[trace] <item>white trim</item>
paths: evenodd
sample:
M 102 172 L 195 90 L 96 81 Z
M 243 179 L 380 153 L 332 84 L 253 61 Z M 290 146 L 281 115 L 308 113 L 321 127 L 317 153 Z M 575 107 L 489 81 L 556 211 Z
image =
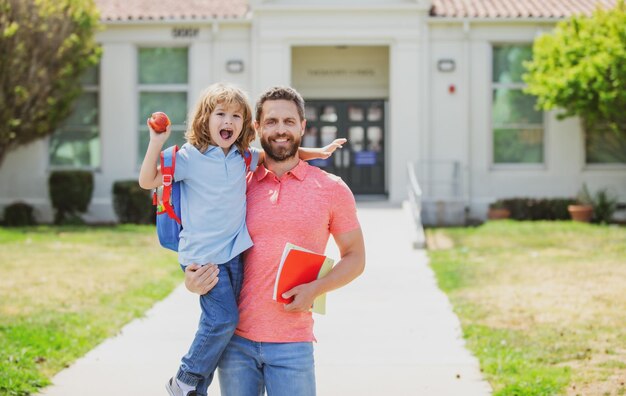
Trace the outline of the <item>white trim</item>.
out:
M 189 84 L 140 84 L 138 81 L 138 88 L 139 92 L 169 92 L 167 93 L 176 92 L 187 92 L 189 89 Z
M 101 111 L 102 95 L 100 87 L 101 77 L 100 60 L 96 66 L 97 68 L 97 84 L 86 84 L 81 86 L 82 92 L 85 93 L 96 93 L 97 122 L 96 127 L 98 132 L 99 148 L 100 153 L 99 156 L 99 164 L 96 166 L 83 166 L 61 165 L 53 165 L 51 162 L 50 141 L 52 134 L 46 135 L 46 172 L 49 173 L 54 171 L 73 170 L 82 170 L 91 171 L 95 173 L 101 173 L 103 164 L 104 154 L 102 140 L 102 123 L 101 125 L 102 116 Z M 62 129 L 62 125 L 55 129 L 54 133 Z M 76 127 L 75 129 L 89 128 L 89 126 L 83 126 L 81 127 Z M 79 96 L 74 100 L 78 100 Z M 70 127 L 69 130 L 74 129 Z
M 160 27 L 165 25 L 178 26 L 184 25 L 199 26 L 206 26 L 207 24 L 218 25 L 218 24 L 233 25 L 242 24 L 247 25 L 252 24 L 252 18 L 250 13 L 240 19 L 227 19 L 215 18 L 181 19 L 172 18 L 162 19 L 125 19 L 121 20 L 101 19 L 100 22 L 104 25 L 110 25 L 118 27 L 135 27 L 139 25 L 154 25 Z
M 519 170 L 523 171 L 532 170 L 547 170 L 548 157 L 547 122 L 547 116 L 545 111 L 542 111 L 542 124 L 510 124 L 495 126 L 493 119 L 493 90 L 502 89 L 523 90 L 528 84 L 518 82 L 506 83 L 494 82 L 493 68 L 494 50 L 496 46 L 515 45 L 530 45 L 532 49 L 532 42 L 505 42 L 493 41 L 489 43 L 491 48 L 489 64 L 490 66 L 488 70 L 490 77 L 489 79 L 491 83 L 487 93 L 489 96 L 488 106 L 489 141 L 489 165 L 488 169 L 491 171 L 509 170 Z M 529 128 L 542 130 L 542 161 L 539 163 L 495 163 L 494 129 L 500 129 L 514 129 Z
M 515 23 L 540 23 L 553 24 L 569 18 L 571 17 L 537 17 L 519 18 L 515 17 L 493 18 L 479 17 L 475 18 L 469 17 L 445 17 L 429 16 L 425 22 L 435 24 L 441 23 L 442 24 L 457 23 L 461 24 L 470 23 L 486 23 L 499 24 L 506 23 L 504 24 Z
M 140 147 L 140 139 L 141 133 L 148 130 L 147 126 L 141 123 L 139 119 L 141 106 L 140 102 L 141 94 L 144 93 L 164 92 L 169 93 L 186 93 L 186 109 L 185 113 L 187 116 L 191 108 L 190 97 L 191 85 L 190 81 L 191 77 L 191 43 L 163 44 L 161 45 L 152 43 L 149 45 L 143 45 L 139 43 L 135 43 L 135 95 L 135 101 L 136 107 L 134 112 L 136 117 L 133 129 L 136 133 L 135 140 L 136 147 L 135 150 L 135 170 L 137 173 L 140 169 L 143 155 L 137 151 Z M 170 84 L 143 84 L 139 82 L 140 73 L 139 69 L 140 65 L 139 60 L 141 48 L 185 48 L 187 51 L 187 84 L 176 83 Z M 182 124 L 172 124 L 172 131 L 186 131 L 186 118 Z
M 617 172 L 622 172 L 626 170 L 626 164 L 614 163 L 606 163 L 590 164 L 584 163 L 582 171 L 587 172 L 598 172 L 602 171 Z
M 508 83 L 494 82 L 492 81 L 492 88 L 499 89 L 522 89 L 527 87 L 527 84 L 526 84 L 522 82 L 514 82 Z M 493 74 L 493 70 L 492 69 L 492 74 Z M 493 80 L 493 75 L 492 76 L 492 80 Z
M 472 170 L 474 158 L 473 157 L 473 120 L 472 113 L 473 109 L 472 102 L 472 83 L 473 85 L 472 74 L 473 70 L 472 65 L 472 52 L 471 27 L 470 23 L 466 21 L 463 25 L 464 35 L 463 55 L 466 65 L 465 81 L 464 82 L 466 94 L 465 98 L 467 109 L 467 118 L 466 122 L 467 132 L 467 162 L 464 167 L 461 161 L 461 172 L 462 178 L 461 183 L 465 183 L 461 187 L 464 197 L 467 216 L 471 216 L 471 210 L 473 198 L 473 189 Z
M 282 4 L 262 5 L 253 8 L 253 13 L 264 12 L 268 11 L 273 12 L 313 11 L 322 11 L 326 12 L 343 11 L 420 11 L 429 12 L 432 6 L 423 4 L 361 4 L 357 5 L 335 4 L 323 3 L 318 5 L 308 4 Z

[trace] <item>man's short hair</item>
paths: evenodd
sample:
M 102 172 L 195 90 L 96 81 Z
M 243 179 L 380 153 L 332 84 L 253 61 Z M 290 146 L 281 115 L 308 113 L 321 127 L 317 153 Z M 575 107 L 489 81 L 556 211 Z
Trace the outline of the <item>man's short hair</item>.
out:
M 277 86 L 269 89 L 262 93 L 256 103 L 255 112 L 256 121 L 261 122 L 262 108 L 264 103 L 269 100 L 286 100 L 291 101 L 296 105 L 300 121 L 304 121 L 305 117 L 304 101 L 301 95 L 294 89 L 290 87 L 281 86 Z

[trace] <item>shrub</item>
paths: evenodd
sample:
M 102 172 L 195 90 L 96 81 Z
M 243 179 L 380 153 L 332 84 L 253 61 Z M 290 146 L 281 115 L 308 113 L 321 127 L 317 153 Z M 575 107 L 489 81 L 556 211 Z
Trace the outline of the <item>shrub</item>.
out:
M 567 208 L 567 206 L 575 202 L 575 199 L 569 198 L 545 198 L 541 199 L 531 198 L 510 198 L 500 200 L 502 206 L 510 210 L 512 219 L 519 220 L 568 220 L 570 217 Z
M 601 136 L 606 133 L 619 141 L 626 139 L 626 97 L 623 84 L 626 79 L 626 70 L 623 66 L 626 62 L 626 29 L 626 1 L 618 0 L 613 7 L 603 9 L 599 8 L 590 16 L 576 15 L 559 22 L 554 30 L 537 38 L 534 43 L 532 61 L 525 63 L 528 72 L 523 78 L 527 85 L 526 92 L 537 97 L 537 107 L 543 110 L 560 109 L 556 117 L 560 119 L 572 116 L 579 116 L 584 123 L 586 132 L 594 138 L 605 139 Z M 611 150 L 609 155 L 611 160 L 617 162 L 626 162 L 626 150 Z
M 155 222 L 155 210 L 152 204 L 151 195 L 150 191 L 145 190 L 141 188 L 136 180 L 127 180 L 123 181 L 118 181 L 113 184 L 113 203 L 115 212 L 118 218 L 121 223 L 150 224 Z
M 611 221 L 614 214 L 617 209 L 617 198 L 609 193 L 607 189 L 602 189 L 597 191 L 593 200 L 593 204 L 594 222 L 603 223 L 608 223 Z
M 75 171 L 55 171 L 50 174 L 49 179 L 49 193 L 52 205 L 55 210 L 54 224 L 82 222 L 78 213 L 85 213 L 91 200 L 94 184 L 93 172 L 85 171 L 73 170 Z
M 7 226 L 13 226 L 17 227 L 24 226 L 35 225 L 36 223 L 33 214 L 33 207 L 26 203 L 20 202 L 16 202 L 4 208 L 4 224 Z

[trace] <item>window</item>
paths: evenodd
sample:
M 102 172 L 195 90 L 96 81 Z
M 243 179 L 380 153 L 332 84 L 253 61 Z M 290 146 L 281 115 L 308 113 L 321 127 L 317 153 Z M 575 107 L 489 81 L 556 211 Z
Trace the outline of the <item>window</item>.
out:
M 535 110 L 536 98 L 523 92 L 525 85 L 521 77 L 525 72 L 523 62 L 532 58 L 532 48 L 528 45 L 505 45 L 493 47 L 492 110 L 493 144 L 493 164 L 542 164 L 544 160 L 544 137 L 543 112 Z
M 138 161 L 140 165 L 145 154 L 149 141 L 149 132 L 146 121 L 154 111 L 163 111 L 168 115 L 172 123 L 171 128 L 172 132 L 167 144 L 172 145 L 176 144 L 180 146 L 185 142 L 184 136 L 187 111 L 188 81 L 188 49 L 184 47 L 172 47 L 170 48 L 139 48 L 138 54 L 139 120 L 138 128 L 139 132 L 139 150 Z
M 49 142 L 49 163 L 52 168 L 96 168 L 100 166 L 101 150 L 100 152 L 98 87 L 99 83 L 98 66 L 88 69 L 81 79 L 83 92 L 75 102 L 74 107 L 69 117 L 63 123 L 51 136 Z
M 585 153 L 586 163 L 591 165 L 602 164 L 626 164 L 625 158 L 626 148 L 626 135 L 622 132 L 618 132 L 611 130 L 607 127 L 600 127 L 596 126 L 591 132 L 587 126 L 585 132 Z

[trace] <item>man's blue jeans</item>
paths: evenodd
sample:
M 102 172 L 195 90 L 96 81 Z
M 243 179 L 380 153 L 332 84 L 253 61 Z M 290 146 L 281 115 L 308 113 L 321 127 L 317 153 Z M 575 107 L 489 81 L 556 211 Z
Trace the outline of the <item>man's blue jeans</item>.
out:
M 207 389 L 211 382 L 218 362 L 223 352 L 233 335 L 239 320 L 237 303 L 241 288 L 243 277 L 243 269 L 242 256 L 238 255 L 227 263 L 219 265 L 219 280 L 214 288 L 205 295 L 200 296 L 200 303 L 202 312 L 197 332 L 188 353 L 182 358 L 177 377 L 180 381 L 193 386 L 195 385 L 199 395 L 206 395 Z
M 221 394 L 225 396 L 262 396 L 266 389 L 268 396 L 312 396 L 316 395 L 313 347 L 311 342 L 272 343 L 262 342 L 255 342 L 239 336 L 234 335 L 220 359 L 218 373 L 220 382 Z

